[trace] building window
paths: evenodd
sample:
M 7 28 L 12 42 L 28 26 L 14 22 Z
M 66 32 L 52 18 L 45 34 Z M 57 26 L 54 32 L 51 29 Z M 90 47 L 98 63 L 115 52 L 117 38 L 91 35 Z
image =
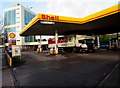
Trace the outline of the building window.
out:
M 11 10 L 4 13 L 4 23 L 5 27 L 7 25 L 12 25 L 16 24 L 16 10 Z
M 7 28 L 3 29 L 7 32 L 5 33 L 14 32 L 15 34 L 16 30 L 16 27 L 10 27 L 12 28 Z
M 35 16 L 35 15 L 25 10 L 24 11 L 24 24 L 27 25 Z M 34 42 L 35 40 L 35 36 L 29 36 L 25 37 L 25 42 Z
M 24 11 L 24 24 L 27 25 L 35 16 L 35 15 L 25 10 Z
M 21 9 L 19 8 L 15 9 L 17 10 Z
M 34 42 L 34 37 L 36 36 L 25 36 L 25 42 Z
M 20 17 L 17 17 L 18 20 Z
M 5 25 L 9 24 L 7 22 L 7 12 L 5 12 L 4 15 L 4 25 Z

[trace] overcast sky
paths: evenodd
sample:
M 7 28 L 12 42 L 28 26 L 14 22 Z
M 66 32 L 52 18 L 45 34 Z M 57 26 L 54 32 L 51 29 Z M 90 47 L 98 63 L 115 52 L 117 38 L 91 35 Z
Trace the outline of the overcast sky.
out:
M 74 17 L 81 18 L 94 13 L 100 11 L 104 9 L 112 6 L 117 5 L 119 0 L 0 0 L 0 9 L 1 11 L 0 15 L 2 15 L 2 13 L 3 9 L 11 7 L 11 5 L 15 3 L 19 3 L 24 6 L 33 7 L 32 10 L 37 13 L 43 13 L 57 15 L 65 16 Z
M 28 7 L 32 7 L 34 8 L 30 9 L 36 13 L 39 13 L 50 14 L 64 16 L 72 17 L 81 18 L 89 15 L 99 11 L 103 10 L 112 6 L 117 5 L 120 0 L 0 0 L 0 20 L 3 19 L 3 9 L 8 8 L 9 8 L 13 5 L 12 4 L 18 3 L 26 7 L 26 6 Z
M 91 14 L 99 11 L 112 6 L 115 5 L 119 4 L 118 3 L 118 1 L 116 0 L 51 0 L 53 1 L 49 0 L 48 4 L 47 5 L 47 9 L 46 13 L 61 15 L 66 16 L 75 17 L 79 18 L 84 17 Z

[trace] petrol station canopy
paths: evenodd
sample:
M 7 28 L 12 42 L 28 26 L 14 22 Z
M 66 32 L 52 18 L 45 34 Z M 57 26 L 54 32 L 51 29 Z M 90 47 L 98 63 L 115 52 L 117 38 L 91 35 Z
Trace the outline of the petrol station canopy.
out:
M 54 35 L 56 30 L 58 30 L 57 31 L 59 35 L 70 34 L 78 34 L 93 35 L 99 35 L 104 34 L 115 33 L 120 32 L 120 9 L 119 5 L 120 5 L 120 4 L 116 5 L 101 11 L 90 15 L 83 18 L 77 18 L 61 16 L 52 15 L 44 14 L 39 14 L 34 17 L 26 26 L 20 33 L 20 36 L 37 35 Z

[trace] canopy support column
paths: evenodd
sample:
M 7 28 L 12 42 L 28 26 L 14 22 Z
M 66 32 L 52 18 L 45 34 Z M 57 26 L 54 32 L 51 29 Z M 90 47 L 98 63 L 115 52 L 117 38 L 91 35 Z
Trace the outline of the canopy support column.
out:
M 118 50 L 119 45 L 118 44 L 119 32 L 117 32 L 117 36 L 116 43 L 116 47 Z
M 40 34 L 40 54 L 42 51 L 42 46 L 41 42 L 43 41 L 41 41 L 42 39 Z
M 41 53 L 42 52 L 42 48 L 41 45 L 42 47 L 41 42 L 41 34 L 40 36 L 40 40 L 38 41 L 39 43 L 37 50 L 38 53 Z
M 97 36 L 97 47 L 100 48 L 100 38 L 101 37 Z
M 119 32 L 117 32 L 117 40 L 119 36 Z
M 58 34 L 56 29 L 55 31 L 55 53 L 53 54 L 58 54 Z

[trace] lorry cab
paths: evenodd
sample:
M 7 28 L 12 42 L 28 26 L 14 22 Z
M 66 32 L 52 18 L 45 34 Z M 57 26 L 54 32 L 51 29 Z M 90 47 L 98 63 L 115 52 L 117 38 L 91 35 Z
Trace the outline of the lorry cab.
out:
M 87 45 L 88 51 L 94 51 L 95 44 L 94 39 L 86 39 L 84 40 L 86 45 Z
M 87 51 L 93 51 L 94 49 L 95 44 L 94 43 L 94 39 L 84 39 L 82 40 L 78 40 L 79 44 L 79 45 L 82 50 L 79 51 L 81 52 L 82 51 L 86 52 Z
M 76 46 L 79 47 L 80 47 L 80 52 L 82 52 L 93 51 L 94 50 L 95 42 L 94 43 L 95 39 L 95 38 L 91 36 L 81 35 L 76 35 Z

